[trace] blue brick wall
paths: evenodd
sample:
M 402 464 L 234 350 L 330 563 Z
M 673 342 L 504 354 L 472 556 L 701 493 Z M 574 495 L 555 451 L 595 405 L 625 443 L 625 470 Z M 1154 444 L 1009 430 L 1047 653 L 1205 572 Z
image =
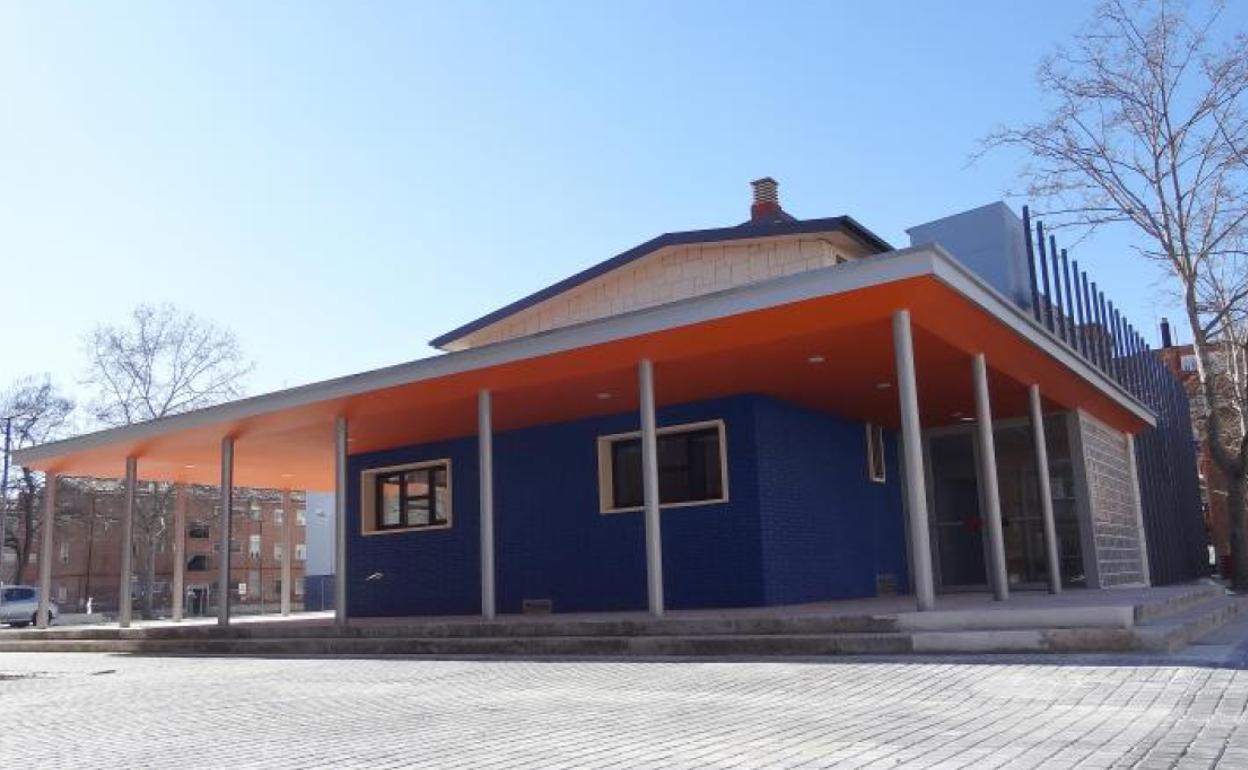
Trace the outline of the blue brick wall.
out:
M 478 459 L 476 440 L 469 438 L 350 456 L 348 463 L 347 506 L 348 514 L 347 604 L 350 616 L 383 616 L 461 614 L 480 611 Z M 443 529 L 363 535 L 359 516 L 361 473 L 365 469 L 447 458 L 451 461 L 452 527 Z
M 888 486 L 867 483 L 861 426 L 760 396 L 746 395 L 659 409 L 659 426 L 723 418 L 728 452 L 728 502 L 662 510 L 666 602 L 672 608 L 751 606 L 872 594 L 877 571 L 895 571 L 904 586 L 904 548 L 892 445 Z M 637 414 L 629 413 L 500 433 L 495 436 L 496 574 L 500 612 L 519 612 L 524 599 L 550 599 L 556 612 L 644 609 L 647 603 L 642 513 L 599 514 L 597 437 L 639 429 Z M 352 456 L 349 462 L 348 612 L 355 616 L 479 613 L 477 442 L 468 438 Z M 450 458 L 454 526 L 450 529 L 363 536 L 358 518 L 360 474 L 364 469 Z
M 864 425 L 769 398 L 756 401 L 758 469 L 766 604 L 773 605 L 876 595 L 876 573 L 896 574 L 898 591 L 908 591 L 904 521 L 895 436 L 885 432 L 886 484 L 872 483 L 868 477 Z

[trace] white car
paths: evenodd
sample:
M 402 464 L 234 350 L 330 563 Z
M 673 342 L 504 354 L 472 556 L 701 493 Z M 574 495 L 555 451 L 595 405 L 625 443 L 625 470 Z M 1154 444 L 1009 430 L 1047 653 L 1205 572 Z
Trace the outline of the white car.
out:
M 39 592 L 36 587 L 21 585 L 8 585 L 0 589 L 0 623 L 6 623 L 12 627 L 19 628 L 36 623 L 36 618 L 39 602 Z M 49 625 L 54 621 L 59 613 L 59 609 L 55 603 L 49 601 Z

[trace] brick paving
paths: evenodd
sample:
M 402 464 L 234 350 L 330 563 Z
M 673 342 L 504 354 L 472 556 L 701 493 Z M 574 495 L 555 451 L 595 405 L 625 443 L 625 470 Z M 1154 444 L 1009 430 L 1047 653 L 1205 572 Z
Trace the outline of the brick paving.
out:
M 1248 671 L 1220 667 L 1086 664 L 1052 659 L 963 662 L 912 659 L 763 662 L 196 658 L 7 653 L 0 656 L 0 765 L 41 767 L 408 767 L 484 768 L 875 767 L 1248 767 Z

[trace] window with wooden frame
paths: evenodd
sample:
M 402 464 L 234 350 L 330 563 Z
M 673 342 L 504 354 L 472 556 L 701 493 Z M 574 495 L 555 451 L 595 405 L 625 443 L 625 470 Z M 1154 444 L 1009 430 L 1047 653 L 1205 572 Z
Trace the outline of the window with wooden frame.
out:
M 726 502 L 728 498 L 725 430 L 723 420 L 712 421 L 660 428 L 657 432 L 657 451 L 660 505 L 672 507 Z M 598 441 L 599 466 L 600 512 L 607 513 L 641 510 L 644 505 L 641 435 L 637 432 L 600 437 Z
M 882 427 L 867 422 L 866 427 L 866 451 L 869 480 L 875 483 L 886 483 L 886 472 L 884 442 L 884 433 Z
M 364 535 L 401 531 L 443 529 L 451 527 L 450 460 L 438 460 L 403 466 L 367 470 L 363 473 L 361 486 L 362 520 Z

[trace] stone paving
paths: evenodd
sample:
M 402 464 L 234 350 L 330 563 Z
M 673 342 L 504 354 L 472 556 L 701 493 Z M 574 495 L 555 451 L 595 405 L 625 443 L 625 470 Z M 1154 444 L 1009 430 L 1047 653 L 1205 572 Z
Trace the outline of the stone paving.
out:
M 532 768 L 829 767 L 1248 767 L 1248 671 L 1230 667 L 1046 658 L 963 661 L 906 658 L 762 662 L 707 661 L 190 658 L 8 653 L 0 655 L 0 767 L 361 767 Z

